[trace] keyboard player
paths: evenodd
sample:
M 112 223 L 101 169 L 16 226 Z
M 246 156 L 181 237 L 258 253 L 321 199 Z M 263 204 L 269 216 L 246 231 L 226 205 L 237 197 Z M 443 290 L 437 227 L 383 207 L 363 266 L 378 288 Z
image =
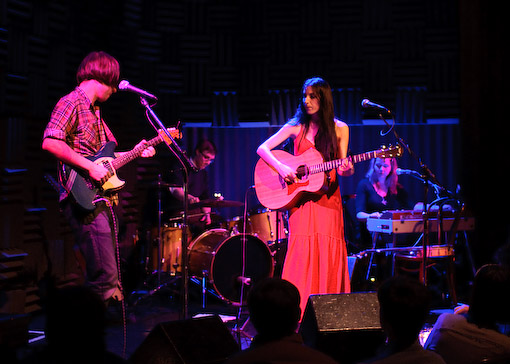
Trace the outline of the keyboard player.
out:
M 368 249 L 372 247 L 372 236 L 366 227 L 366 220 L 370 217 L 380 217 L 383 211 L 392 210 L 407 210 L 411 209 L 411 205 L 408 199 L 408 193 L 398 181 L 397 168 L 397 162 L 395 158 L 376 158 L 371 160 L 368 171 L 364 179 L 359 182 L 356 191 L 356 200 L 355 202 L 357 223 L 356 236 L 357 244 L 360 250 Z M 391 237 L 385 237 L 381 235 L 381 239 L 387 238 L 392 239 Z

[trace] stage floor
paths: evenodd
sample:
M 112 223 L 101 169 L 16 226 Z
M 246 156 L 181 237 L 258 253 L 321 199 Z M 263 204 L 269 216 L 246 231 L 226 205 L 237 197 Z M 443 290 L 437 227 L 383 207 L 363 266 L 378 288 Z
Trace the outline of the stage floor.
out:
M 206 315 L 214 315 L 219 316 L 241 350 L 249 347 L 252 339 L 257 333 L 250 323 L 247 308 L 239 309 L 239 305 L 233 305 L 220 298 L 218 293 L 209 286 L 204 305 L 201 282 L 195 279 L 190 279 L 186 310 L 183 306 L 180 278 L 163 275 L 160 284 L 161 289 L 153 289 L 159 285 L 150 280 L 142 285 L 152 287 L 151 295 L 143 290 L 134 291 L 127 295 L 124 306 L 120 303 L 109 304 L 107 311 L 107 325 L 105 333 L 105 339 L 107 350 L 128 360 L 159 324 L 169 323 Z M 432 310 L 422 331 L 420 339 L 424 341 L 437 318 L 442 312 L 452 312 L 453 307 L 449 301 L 443 299 L 447 288 L 443 279 L 435 279 L 431 274 L 429 287 L 437 299 L 432 302 Z M 29 314 L 29 344 L 18 351 L 18 357 L 22 358 L 32 351 L 39 349 L 45 342 L 44 332 L 45 326 L 44 311 Z M 377 284 L 363 279 L 365 275 L 355 275 L 355 269 L 351 276 L 354 292 L 375 291 Z M 469 281 L 465 279 L 458 279 L 456 284 L 459 301 L 464 302 L 469 285 L 461 282 Z M 198 342 L 195 335 L 191 333 L 188 344 L 192 350 L 202 344 Z M 223 338 L 231 339 L 221 323 L 217 322 L 225 332 Z M 441 270 L 435 276 L 442 277 Z
M 108 307 L 108 323 L 106 328 L 105 337 L 106 344 L 109 351 L 128 360 L 158 324 L 177 321 L 183 318 L 183 304 L 179 294 L 173 289 L 165 288 L 152 295 L 137 294 L 130 297 L 130 303 L 127 299 L 123 316 L 122 304 L 113 304 Z M 201 292 L 193 285 L 190 289 L 187 310 L 187 319 L 207 315 L 218 315 L 242 349 L 247 348 L 256 332 L 250 324 L 245 324 L 249 317 L 246 307 L 240 312 L 238 307 L 230 304 L 208 293 L 205 308 L 203 306 Z M 29 324 L 30 339 L 31 343 L 19 352 L 18 357 L 25 357 L 31 350 L 36 350 L 39 345 L 45 345 L 44 332 L 45 321 L 43 313 L 33 315 Z M 425 340 L 438 315 L 444 312 L 452 312 L 451 308 L 435 308 L 431 312 L 422 332 L 420 339 Z M 244 325 L 245 330 L 237 330 Z M 195 338 L 189 338 L 192 342 Z
M 183 320 L 185 311 L 188 318 L 218 315 L 242 349 L 247 348 L 256 332 L 250 324 L 244 325 L 249 317 L 245 306 L 241 309 L 237 306 L 228 303 L 209 293 L 206 296 L 205 308 L 203 302 L 203 297 L 199 288 L 194 285 L 190 285 L 187 307 L 186 311 L 177 287 L 163 288 L 149 296 L 145 291 L 132 294 L 126 299 L 124 306 L 120 303 L 110 304 L 107 309 L 107 325 L 105 333 L 105 340 L 108 351 L 126 359 L 130 358 L 131 356 L 158 324 Z M 45 326 L 45 319 L 43 311 L 31 314 L 29 325 L 29 345 L 18 350 L 18 358 L 24 358 L 30 353 L 45 344 L 44 330 Z M 238 329 L 244 326 L 243 330 Z

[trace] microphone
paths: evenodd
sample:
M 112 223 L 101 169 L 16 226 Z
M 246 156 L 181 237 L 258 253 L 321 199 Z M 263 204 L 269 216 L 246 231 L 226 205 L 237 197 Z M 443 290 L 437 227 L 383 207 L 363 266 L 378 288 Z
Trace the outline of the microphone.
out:
M 396 174 L 399 175 L 416 175 L 420 176 L 422 175 L 418 172 L 413 170 L 397 168 L 396 170 Z
M 120 82 L 118 88 L 120 89 L 118 90 L 129 91 L 133 92 L 143 97 L 148 98 L 155 100 L 159 99 L 154 95 L 148 92 L 131 85 L 128 80 L 123 80 L 121 81 Z
M 367 99 L 363 99 L 361 103 L 361 106 L 364 108 L 373 108 L 385 111 L 389 113 L 390 113 L 390 110 L 383 106 L 378 104 L 374 103 Z

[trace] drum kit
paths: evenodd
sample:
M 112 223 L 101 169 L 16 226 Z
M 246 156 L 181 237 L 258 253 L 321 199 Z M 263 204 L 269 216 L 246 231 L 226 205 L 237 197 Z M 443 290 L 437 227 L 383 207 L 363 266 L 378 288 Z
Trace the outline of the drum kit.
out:
M 250 287 L 258 281 L 277 274 L 283 264 L 282 255 L 288 234 L 288 220 L 286 212 L 264 209 L 251 212 L 223 222 L 217 227 L 204 231 L 193 239 L 187 226 L 188 247 L 187 252 L 188 276 L 190 280 L 201 285 L 202 291 L 202 305 L 205 309 L 205 295 L 209 292 L 228 304 L 243 306 Z M 151 258 L 152 270 L 158 274 L 162 273 L 179 280 L 182 272 L 182 246 L 183 229 L 176 217 L 162 225 L 160 229 L 153 229 L 152 234 L 160 244 L 155 244 Z M 217 199 L 209 199 L 190 205 L 189 210 L 205 207 L 217 208 L 245 206 L 242 202 Z

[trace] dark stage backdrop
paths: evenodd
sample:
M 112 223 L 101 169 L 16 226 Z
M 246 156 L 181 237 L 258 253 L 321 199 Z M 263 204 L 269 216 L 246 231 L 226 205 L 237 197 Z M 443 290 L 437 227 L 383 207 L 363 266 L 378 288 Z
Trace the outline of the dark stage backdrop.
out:
M 502 41 L 502 12 L 479 0 L 467 3 L 450 0 L 340 0 L 172 1 L 161 0 L 63 1 L 0 0 L 0 175 L 0 250 L 7 264 L 7 282 L 20 302 L 28 302 L 21 310 L 36 309 L 39 292 L 37 284 L 51 268 L 61 284 L 82 279 L 73 254 L 71 230 L 59 215 L 56 193 L 44 176 L 56 176 L 56 162 L 40 150 L 41 136 L 55 102 L 75 86 L 75 72 L 80 61 L 92 50 L 103 50 L 120 59 L 122 78 L 160 97 L 154 110 L 166 126 L 185 124 L 183 146 L 190 151 L 195 141 L 206 134 L 219 145 L 217 161 L 209 168 L 214 188 L 228 199 L 243 201 L 247 194 L 250 209 L 257 204 L 252 186 L 256 146 L 293 115 L 304 79 L 318 74 L 332 84 L 337 115 L 351 126 L 351 151 L 357 153 L 377 148 L 383 143 L 394 143 L 391 133 L 385 140 L 379 136 L 380 126 L 368 126 L 367 120 L 378 119 L 377 114 L 360 108 L 361 99 L 368 98 L 393 110 L 397 121 L 396 130 L 438 177 L 439 181 L 454 192 L 459 184 L 480 223 L 475 242 L 479 263 L 490 260 L 493 249 L 504 242 L 509 229 L 504 214 L 505 200 L 486 197 L 502 184 L 485 177 L 488 171 L 499 171 L 501 160 L 489 157 L 504 155 L 507 142 L 497 123 L 506 118 L 503 112 L 507 54 Z M 158 159 L 134 161 L 118 173 L 127 181 L 118 209 L 121 226 L 121 246 L 126 257 L 136 242 L 146 191 L 160 171 Z M 120 143 L 119 150 L 128 150 L 141 139 L 155 136 L 136 95 L 118 92 L 104 106 L 104 115 Z M 357 166 L 356 175 L 342 181 L 342 194 L 349 195 L 366 170 L 366 163 Z M 401 179 L 416 200 L 420 199 L 420 184 L 405 177 Z M 400 160 L 401 168 L 418 169 L 418 164 L 406 153 Z M 242 213 L 239 209 L 221 210 L 228 218 Z
M 253 171 L 258 158 L 256 151 L 259 144 L 276 131 L 277 127 L 215 128 L 184 128 L 185 143 L 191 150 L 198 140 L 205 137 L 214 141 L 219 149 L 215 162 L 208 168 L 213 191 L 221 192 L 226 200 L 248 201 L 248 210 L 261 209 L 253 187 L 254 181 Z M 417 125 L 401 124 L 394 127 L 398 134 L 412 150 L 432 171 L 444 187 L 455 193 L 460 182 L 457 178 L 458 172 L 460 166 L 455 162 L 459 160 L 459 135 L 458 125 Z M 379 131 L 386 130 L 386 126 L 371 126 L 355 125 L 350 127 L 350 149 L 353 154 L 361 153 L 377 149 L 384 145 L 396 145 L 396 139 L 392 133 L 382 138 Z M 355 164 L 355 175 L 341 179 L 341 191 L 343 195 L 351 195 L 355 193 L 357 183 L 364 177 L 369 165 L 368 161 Z M 420 181 L 409 176 L 401 176 L 399 180 L 409 192 L 411 201 L 423 201 L 423 186 Z M 405 150 L 403 155 L 398 161 L 399 167 L 420 171 L 420 164 Z M 222 208 L 219 212 L 227 218 L 231 218 L 241 214 L 243 208 Z M 429 202 L 435 198 L 431 192 L 427 198 Z

